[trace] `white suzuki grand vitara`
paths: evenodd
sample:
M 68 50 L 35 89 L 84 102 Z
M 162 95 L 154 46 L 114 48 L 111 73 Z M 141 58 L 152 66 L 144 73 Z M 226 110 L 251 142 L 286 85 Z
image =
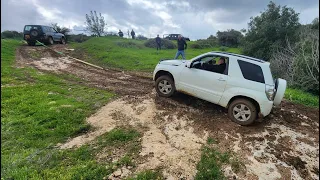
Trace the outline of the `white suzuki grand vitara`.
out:
M 165 97 L 169 97 L 173 95 L 175 90 L 222 106 L 228 108 L 228 115 L 233 121 L 241 125 L 249 125 L 256 119 L 258 115 L 267 116 L 271 111 L 272 107 L 280 104 L 284 95 L 286 88 L 286 80 L 280 79 L 273 80 L 270 68 L 270 63 L 262 60 L 242 55 L 224 52 L 209 52 L 198 56 L 190 60 L 161 60 L 156 67 L 153 74 L 153 79 L 155 83 L 156 90 L 159 95 Z M 217 61 L 226 63 L 218 69 Z M 221 67 L 225 68 L 221 71 Z

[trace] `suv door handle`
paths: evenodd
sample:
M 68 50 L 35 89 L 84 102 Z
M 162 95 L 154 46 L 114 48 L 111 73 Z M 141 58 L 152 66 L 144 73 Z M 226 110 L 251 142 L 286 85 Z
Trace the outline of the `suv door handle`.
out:
M 217 79 L 220 81 L 225 81 L 225 79 L 221 77 Z

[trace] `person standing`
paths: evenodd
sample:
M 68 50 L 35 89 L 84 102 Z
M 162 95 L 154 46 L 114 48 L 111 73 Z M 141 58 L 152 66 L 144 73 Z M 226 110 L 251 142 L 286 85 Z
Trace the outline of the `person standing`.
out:
M 158 34 L 155 40 L 156 40 L 157 48 L 157 52 L 159 48 L 160 51 L 161 49 L 161 39 Z
M 118 33 L 120 37 L 123 37 L 123 33 L 120 29 Z
M 181 55 L 183 59 L 186 59 L 185 56 L 184 50 L 187 49 L 187 44 L 183 37 L 180 35 L 179 34 L 177 42 L 178 46 L 178 50 L 174 59 L 176 59 Z
M 134 33 L 133 28 L 131 32 L 132 39 L 135 39 L 135 31 Z

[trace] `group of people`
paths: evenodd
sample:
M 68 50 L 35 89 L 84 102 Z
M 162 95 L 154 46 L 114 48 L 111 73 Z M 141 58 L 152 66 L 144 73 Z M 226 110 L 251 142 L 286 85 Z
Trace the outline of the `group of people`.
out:
M 135 39 L 135 31 L 134 33 L 133 28 L 131 32 L 132 39 Z M 124 35 L 122 31 L 120 30 L 119 29 L 118 35 L 121 37 L 125 36 Z M 128 31 L 128 37 L 129 35 L 129 29 Z
M 178 50 L 174 58 L 175 59 L 179 59 L 177 58 L 181 55 L 183 59 L 186 59 L 184 50 L 188 49 L 187 48 L 187 44 L 185 39 L 180 35 L 179 34 L 177 42 Z M 210 71 L 221 73 L 223 73 L 223 72 L 226 67 L 225 59 L 221 57 L 216 65 L 208 64 L 207 64 L 205 68 Z M 161 50 L 161 39 L 158 34 L 157 37 L 155 39 L 157 47 L 157 51 L 160 50 Z M 135 33 L 132 28 L 131 35 L 133 40 L 134 38 L 135 40 Z M 120 37 L 123 37 L 123 33 L 120 29 L 118 33 Z M 129 30 L 128 33 L 129 35 Z

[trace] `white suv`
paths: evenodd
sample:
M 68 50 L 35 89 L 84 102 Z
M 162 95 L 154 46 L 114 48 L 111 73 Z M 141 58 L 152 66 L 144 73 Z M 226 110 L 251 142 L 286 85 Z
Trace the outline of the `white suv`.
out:
M 198 56 L 190 60 L 161 60 L 156 67 L 153 74 L 153 79 L 155 83 L 156 90 L 159 95 L 165 97 L 170 97 L 177 91 L 220 105 L 228 109 L 228 115 L 233 121 L 241 125 L 250 125 L 259 115 L 266 116 L 271 112 L 272 107 L 280 104 L 285 92 L 286 86 L 286 81 L 282 79 L 273 80 L 270 68 L 270 63 L 262 60 L 246 56 L 224 52 L 209 52 Z M 226 64 L 223 72 L 218 73 L 208 67 L 216 67 L 215 62 L 221 58 L 224 58 Z

